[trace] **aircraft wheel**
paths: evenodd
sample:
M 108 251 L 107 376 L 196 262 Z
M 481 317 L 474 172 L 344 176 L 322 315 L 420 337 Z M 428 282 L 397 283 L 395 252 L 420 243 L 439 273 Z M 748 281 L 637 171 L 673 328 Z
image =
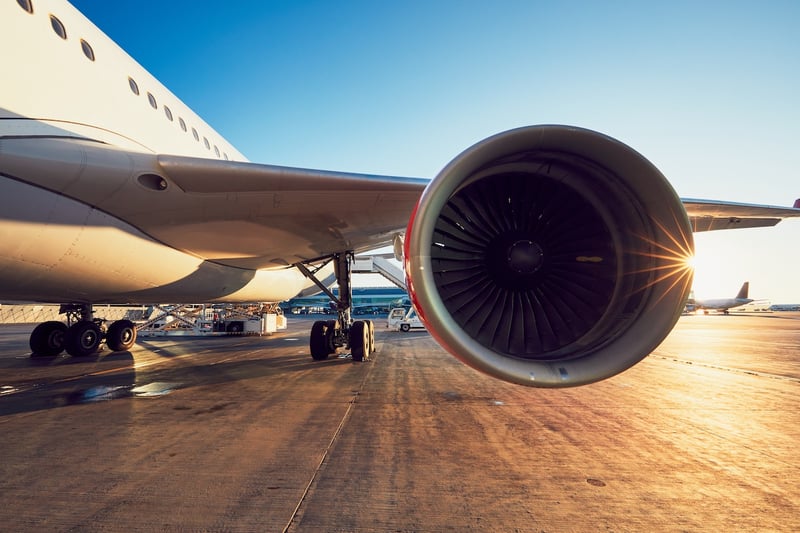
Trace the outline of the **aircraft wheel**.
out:
M 33 356 L 40 356 L 49 357 L 58 355 L 64 350 L 65 336 L 68 328 L 64 323 L 56 321 L 47 321 L 36 326 L 31 334 L 29 343 Z
M 400 330 L 404 332 L 409 332 L 411 328 L 410 325 L 410 324 L 405 323 L 400 325 Z
M 332 354 L 336 352 L 337 348 L 335 342 L 336 333 L 337 329 L 337 320 L 329 320 L 325 322 L 326 328 L 325 334 L 326 344 L 328 350 L 328 354 Z
M 226 332 L 230 334 L 235 334 L 242 333 L 244 328 L 243 327 L 243 322 L 239 321 L 232 321 L 227 324 L 226 328 Z
M 363 361 L 369 354 L 369 329 L 367 325 L 364 321 L 355 321 L 350 328 L 349 337 L 349 343 L 353 361 L 358 362 Z
M 137 336 L 137 331 L 134 324 L 129 320 L 119 320 L 112 323 L 106 334 L 106 344 L 109 349 L 113 351 L 126 351 L 133 347 Z
M 103 338 L 102 332 L 100 328 L 96 323 L 89 321 L 81 321 L 68 328 L 65 337 L 65 349 L 70 355 L 78 357 L 91 355 L 98 352 Z
M 370 354 L 375 352 L 375 328 L 373 320 L 366 320 L 365 323 L 367 324 L 369 332 L 369 352 Z
M 329 354 L 328 339 L 325 337 L 328 329 L 325 321 L 315 321 L 312 326 L 310 336 L 310 340 L 309 344 L 311 355 L 313 360 L 326 360 Z

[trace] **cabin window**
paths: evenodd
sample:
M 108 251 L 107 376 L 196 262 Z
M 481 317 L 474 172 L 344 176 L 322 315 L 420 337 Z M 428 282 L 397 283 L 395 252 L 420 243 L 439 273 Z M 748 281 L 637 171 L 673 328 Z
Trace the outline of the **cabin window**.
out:
M 214 146 L 214 150 L 217 157 L 220 157 L 220 152 L 217 146 L 215 144 Z
M 129 79 L 129 85 L 133 93 L 138 96 L 140 93 L 138 85 L 130 76 Z
M 63 39 L 67 40 L 67 35 L 66 30 L 64 26 L 60 20 L 53 15 L 50 15 L 50 19 L 52 28 L 57 35 Z
M 210 150 L 210 144 L 207 138 L 205 136 L 203 139 L 205 147 Z
M 195 140 L 199 142 L 199 135 L 196 129 L 193 126 L 192 130 L 193 136 Z
M 225 160 L 229 160 L 229 158 L 227 154 L 228 153 L 223 152 L 223 155 Z
M 155 98 L 149 91 L 147 94 L 150 105 L 155 109 L 157 109 L 157 103 Z
M 179 124 L 182 130 L 185 132 L 187 131 L 187 127 L 185 122 L 184 119 L 179 117 Z
M 169 107 L 165 105 L 164 104 L 164 108 L 165 114 L 167 117 L 169 121 L 174 121 L 173 115 Z
M 94 61 L 95 61 L 95 56 L 92 47 L 83 39 L 80 40 L 80 41 L 82 49 L 84 54 L 89 60 Z
M 33 14 L 33 9 L 32 2 L 29 0 L 17 0 L 18 5 L 23 9 L 28 12 L 28 13 Z

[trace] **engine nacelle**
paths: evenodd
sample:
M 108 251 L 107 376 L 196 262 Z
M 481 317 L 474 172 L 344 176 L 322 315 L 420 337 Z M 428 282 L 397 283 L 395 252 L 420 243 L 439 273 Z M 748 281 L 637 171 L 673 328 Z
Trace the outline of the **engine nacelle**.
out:
M 480 142 L 456 157 L 426 188 L 408 225 L 404 255 L 410 295 L 432 335 L 451 353 L 470 366 L 504 380 L 537 387 L 564 387 L 591 383 L 614 375 L 637 363 L 659 345 L 674 326 L 683 309 L 691 286 L 693 243 L 691 227 L 681 201 L 663 175 L 641 155 L 624 144 L 600 133 L 573 127 L 547 125 L 510 130 Z

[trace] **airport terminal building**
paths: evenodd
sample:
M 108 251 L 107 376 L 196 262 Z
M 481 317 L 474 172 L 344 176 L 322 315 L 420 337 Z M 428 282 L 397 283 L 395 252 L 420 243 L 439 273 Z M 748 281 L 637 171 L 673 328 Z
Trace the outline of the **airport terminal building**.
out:
M 358 287 L 352 289 L 353 303 L 353 313 L 357 315 L 362 314 L 387 314 L 390 309 L 396 307 L 410 307 L 411 303 L 406 291 L 397 287 Z M 311 296 L 295 298 L 281 304 L 284 314 L 332 313 L 334 309 L 330 300 L 325 294 L 319 293 Z M 331 290 L 338 297 L 338 287 Z

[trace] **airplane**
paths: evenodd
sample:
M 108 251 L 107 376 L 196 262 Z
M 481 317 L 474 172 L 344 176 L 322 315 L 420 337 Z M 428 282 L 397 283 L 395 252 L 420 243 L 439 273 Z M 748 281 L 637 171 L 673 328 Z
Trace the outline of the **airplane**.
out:
M 461 361 L 496 378 L 533 387 L 563 387 L 587 384 L 616 375 L 644 358 L 667 336 L 683 310 L 692 282 L 693 232 L 774 225 L 784 218 L 800 216 L 800 202 L 792 208 L 679 198 L 663 174 L 636 150 L 606 135 L 571 125 L 532 125 L 498 133 L 461 152 L 434 179 L 314 170 L 252 163 L 69 3 L 63 0 L 5 0 L 0 3 L 0 45 L 6 52 L 0 59 L 4 78 L 0 95 L 0 301 L 60 303 L 67 320 L 39 323 L 30 336 L 33 356 L 55 356 L 66 350 L 74 358 L 94 354 L 104 346 L 113 351 L 128 351 L 135 343 L 136 327 L 126 319 L 108 324 L 94 313 L 94 304 L 169 302 L 280 302 L 315 287 L 330 292 L 323 280 L 333 273 L 340 288 L 334 319 L 313 323 L 308 346 L 313 360 L 323 360 L 341 348 L 349 349 L 355 361 L 366 359 L 375 348 L 371 322 L 351 319 L 350 263 L 355 254 L 392 244 L 404 265 L 411 297 L 433 338 Z
M 749 289 L 749 282 L 744 282 L 736 296 L 732 298 L 722 298 L 698 300 L 691 295 L 688 301 L 688 305 L 693 305 L 695 310 L 703 310 L 707 315 L 709 310 L 714 310 L 721 311 L 725 314 L 729 314 L 728 311 L 731 308 L 738 307 L 754 301 L 748 297 Z

